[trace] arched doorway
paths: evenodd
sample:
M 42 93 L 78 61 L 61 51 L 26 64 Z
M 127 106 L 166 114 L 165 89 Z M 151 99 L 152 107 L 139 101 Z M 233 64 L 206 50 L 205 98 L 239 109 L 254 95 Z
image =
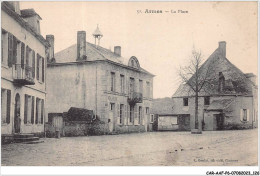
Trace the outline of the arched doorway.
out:
M 14 122 L 14 127 L 15 133 L 20 133 L 21 118 L 20 117 L 20 95 L 17 93 L 15 97 L 15 107 Z

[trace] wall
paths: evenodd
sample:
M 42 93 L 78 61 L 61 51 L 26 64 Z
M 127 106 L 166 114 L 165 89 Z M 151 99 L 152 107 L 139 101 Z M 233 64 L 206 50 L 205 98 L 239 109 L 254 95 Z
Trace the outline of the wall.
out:
M 36 104 L 36 97 L 40 98 L 45 100 L 45 96 L 46 92 L 45 85 L 46 79 L 43 84 L 35 79 L 35 85 L 17 86 L 16 87 L 13 83 L 12 67 L 9 68 L 8 66 L 2 63 L 1 66 L 1 86 L 2 88 L 11 90 L 11 101 L 10 124 L 2 123 L 2 127 L 1 129 L 2 135 L 14 133 L 14 113 L 15 97 L 17 93 L 20 95 L 20 105 L 21 127 L 21 133 L 42 133 L 44 130 L 44 124 L 24 124 L 24 94 L 28 94 L 35 97 L 35 106 Z M 17 23 L 14 19 L 9 16 L 2 10 L 2 28 L 11 33 L 19 40 L 27 45 L 37 53 L 38 53 L 45 58 L 45 46 L 34 36 L 24 28 Z M 34 112 L 36 112 L 36 108 L 34 105 Z M 45 65 L 46 63 L 46 58 L 45 60 Z M 45 66 L 45 71 L 46 69 L 46 64 Z
M 230 111 L 228 112 L 224 112 L 226 113 L 225 120 L 225 129 L 246 128 L 252 128 L 253 108 L 252 101 L 252 97 L 238 96 L 237 97 L 233 96 L 219 96 L 217 97 L 210 97 L 210 103 L 215 100 L 226 99 L 230 99 L 230 98 L 234 99 L 234 101 L 229 107 L 226 111 Z M 185 107 L 183 105 L 183 99 L 181 98 L 173 98 L 174 104 L 174 113 L 179 114 L 190 114 L 191 119 L 190 121 L 192 130 L 195 126 L 195 98 L 189 98 L 189 106 Z M 206 113 L 204 113 L 204 108 L 205 110 L 208 106 L 209 105 L 204 105 L 204 99 L 203 97 L 199 97 L 199 127 L 202 128 L 202 124 L 203 116 L 204 116 L 205 127 L 203 128 L 206 130 L 213 130 L 213 118 L 214 114 L 218 114 L 221 112 L 215 111 L 210 111 Z M 249 109 L 249 121 L 247 122 L 241 122 L 240 119 L 240 109 Z
M 119 108 L 120 104 L 128 105 L 127 98 L 128 98 L 129 80 L 130 77 L 135 77 L 136 85 L 136 91 L 138 86 L 139 79 L 143 79 L 144 93 L 145 91 L 145 85 L 146 81 L 150 81 L 151 87 L 149 94 L 151 96 L 143 98 L 143 103 L 138 103 L 136 107 L 143 106 L 142 111 L 145 115 L 145 107 L 151 107 L 152 97 L 152 83 L 153 85 L 152 77 L 149 77 L 145 74 L 109 63 L 102 61 L 92 62 L 94 61 L 83 64 L 80 63 L 68 65 L 58 66 L 53 65 L 48 67 L 47 78 L 48 83 L 47 88 L 48 93 L 47 98 L 47 109 L 48 113 L 59 113 L 66 112 L 71 107 L 87 108 L 94 111 L 94 114 L 97 114 L 100 120 L 105 123 L 108 123 L 108 118 L 110 122 L 109 126 L 113 125 L 114 132 L 120 133 L 136 131 L 147 131 L 147 123 L 148 123 L 144 114 L 140 125 L 136 123 L 130 124 L 126 118 L 126 114 L 129 114 L 128 108 L 125 108 L 123 124 L 118 124 L 119 114 Z M 110 73 L 115 71 L 116 81 L 115 91 L 111 92 L 110 89 Z M 125 90 L 122 94 L 120 87 L 120 74 L 125 75 Z M 113 119 L 109 118 L 110 106 L 110 103 L 115 103 L 115 111 Z M 136 115 L 135 121 L 137 121 L 137 117 Z M 121 127 L 126 125 L 129 127 Z M 59 84 L 55 83 L 59 82 Z

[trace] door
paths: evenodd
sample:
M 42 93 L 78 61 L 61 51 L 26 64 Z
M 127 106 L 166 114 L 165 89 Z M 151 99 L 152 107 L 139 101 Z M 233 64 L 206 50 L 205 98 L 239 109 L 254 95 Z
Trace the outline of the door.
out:
M 14 129 L 15 133 L 20 133 L 21 120 L 20 113 L 20 97 L 18 93 L 17 92 L 15 99 L 15 106 L 14 121 Z
M 223 130 L 224 121 L 224 117 L 223 114 L 214 114 L 213 126 L 213 130 Z
M 115 131 L 115 124 L 116 120 L 115 122 L 115 116 L 114 118 L 115 114 L 115 103 L 110 103 L 109 120 L 108 118 L 109 130 L 111 132 Z

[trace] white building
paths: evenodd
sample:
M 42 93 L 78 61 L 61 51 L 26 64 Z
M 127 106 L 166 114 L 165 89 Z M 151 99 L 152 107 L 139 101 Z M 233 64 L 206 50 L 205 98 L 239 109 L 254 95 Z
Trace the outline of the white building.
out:
M 19 10 L 19 2 L 2 2 L 1 5 L 2 22 L 1 59 L 1 127 L 2 137 L 18 133 L 26 133 L 43 134 L 44 130 L 44 106 L 46 95 L 46 72 L 45 74 L 46 66 L 46 56 L 45 52 L 49 47 L 49 43 L 40 35 L 40 23 L 41 17 L 32 9 Z

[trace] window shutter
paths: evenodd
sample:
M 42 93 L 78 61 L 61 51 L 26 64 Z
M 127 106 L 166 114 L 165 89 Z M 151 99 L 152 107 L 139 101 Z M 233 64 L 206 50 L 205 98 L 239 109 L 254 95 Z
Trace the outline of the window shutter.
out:
M 120 124 L 120 104 L 118 102 L 117 107 L 117 124 Z
M 130 109 L 129 105 L 125 105 L 127 106 L 127 126 L 129 124 L 130 120 L 130 111 L 129 113 Z
M 249 114 L 249 109 L 247 109 L 247 121 L 249 121 L 249 117 L 250 113 Z
M 17 40 L 15 36 L 13 36 L 13 57 L 12 64 L 16 64 L 17 62 Z
M 12 66 L 12 62 L 13 58 L 12 60 L 13 54 L 13 37 L 9 32 L 8 34 L 8 66 L 11 67 Z
M 44 116 L 44 100 L 42 98 L 41 103 L 41 124 L 43 124 Z
M 39 119 L 38 115 L 39 111 L 38 113 L 39 109 L 38 111 L 39 102 L 39 98 L 36 98 L 36 113 L 35 124 L 38 124 L 38 117 Z
M 240 109 L 240 120 L 243 121 L 243 109 Z
M 124 105 L 124 113 L 123 124 L 126 125 L 127 125 L 127 105 Z
M 39 65 L 40 57 L 38 53 L 37 55 L 37 68 L 36 77 L 38 81 L 39 79 Z
M 32 77 L 35 78 L 35 52 L 33 49 L 32 54 Z
M 25 49 L 25 45 L 22 41 L 21 46 L 21 68 L 24 69 L 24 55 Z
M 29 48 L 30 47 L 26 46 L 26 66 L 30 65 L 29 64 Z
M 10 117 L 11 103 L 11 90 L 7 90 L 7 110 L 6 119 L 6 123 L 9 124 L 10 122 Z
M 134 109 L 134 120 L 133 118 L 134 122 L 134 125 L 137 125 L 138 123 L 138 106 L 135 106 Z
M 42 82 L 44 82 L 44 69 L 45 67 L 44 58 L 42 58 Z
M 29 95 L 25 94 L 25 99 L 24 112 L 24 124 L 27 124 L 27 116 L 28 102 L 28 96 Z
M 31 116 L 31 123 L 34 124 L 34 98 L 36 97 L 32 96 L 32 103 Z

